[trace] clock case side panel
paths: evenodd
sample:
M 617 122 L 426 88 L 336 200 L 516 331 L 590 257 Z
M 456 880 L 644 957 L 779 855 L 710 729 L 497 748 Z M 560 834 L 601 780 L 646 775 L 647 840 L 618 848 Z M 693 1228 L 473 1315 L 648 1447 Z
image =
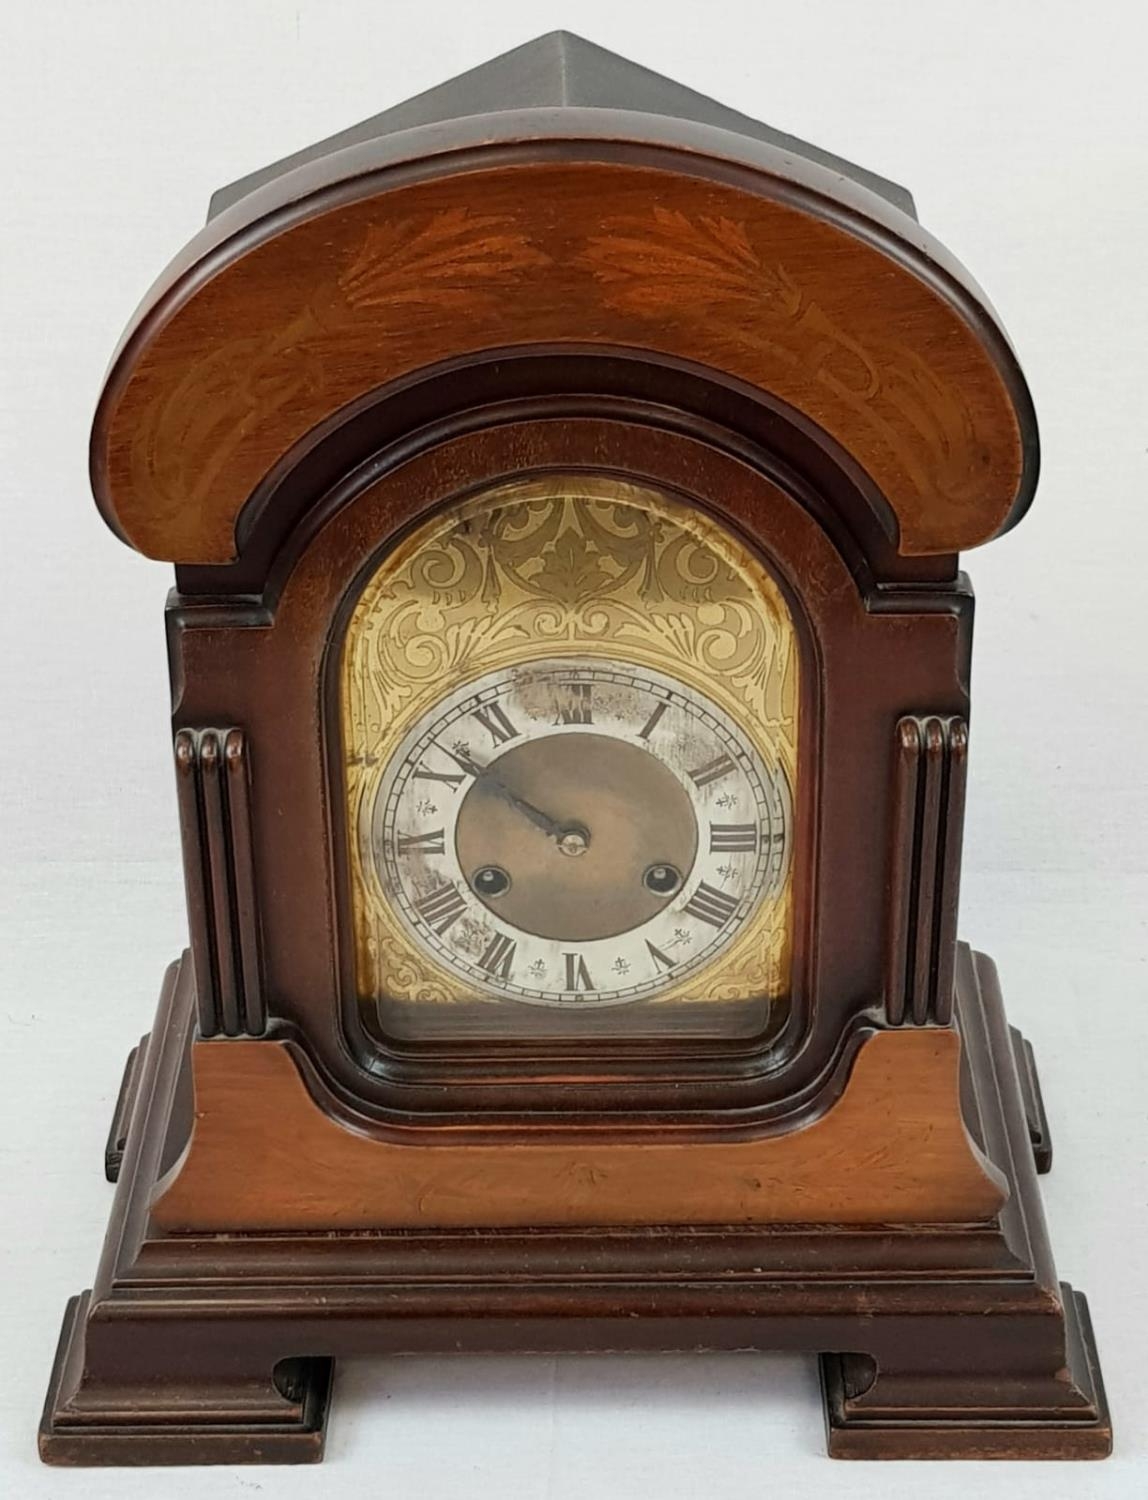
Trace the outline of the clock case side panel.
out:
M 328 463 L 327 487 L 313 483 L 308 506 L 286 470 L 277 488 L 254 499 L 244 554 L 232 568 L 182 570 L 169 616 L 177 728 L 241 723 L 249 744 L 251 816 L 270 1032 L 302 1046 L 333 1093 L 368 1116 L 415 1123 L 422 1116 L 510 1118 L 544 1129 L 572 1103 L 562 1089 L 535 1080 L 538 1060 L 525 1048 L 510 1064 L 457 1050 L 449 1065 L 382 1055 L 361 1031 L 348 982 L 341 794 L 332 781 L 330 647 L 356 578 L 433 506 L 489 482 L 566 468 L 614 473 L 694 497 L 762 553 L 784 585 L 807 634 L 805 769 L 799 817 L 799 889 L 818 896 L 798 912 L 795 963 L 800 969 L 792 1032 L 764 1056 L 736 1048 L 681 1059 L 674 1075 L 659 1057 L 595 1060 L 595 1083 L 578 1089 L 578 1117 L 607 1124 L 659 1110 L 688 1128 L 720 1125 L 728 1110 L 740 1110 L 743 1127 L 823 1106 L 839 1092 L 860 1039 L 882 1020 L 890 741 L 894 724 L 914 708 L 964 716 L 972 600 L 951 559 L 898 560 L 880 500 L 844 456 L 799 421 L 742 389 L 712 386 L 699 372 L 589 353 L 574 367 L 543 352 L 512 368 L 509 395 L 488 386 L 481 408 L 449 409 L 460 397 L 459 371 L 436 372 L 416 391 L 391 392 L 299 457 L 314 482 Z M 773 527 L 784 510 L 791 533 L 781 560 Z

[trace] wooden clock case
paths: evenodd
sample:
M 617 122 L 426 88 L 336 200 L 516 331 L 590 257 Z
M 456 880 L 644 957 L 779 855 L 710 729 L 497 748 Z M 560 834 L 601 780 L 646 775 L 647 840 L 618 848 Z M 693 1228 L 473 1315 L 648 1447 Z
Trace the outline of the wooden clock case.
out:
M 149 293 L 116 353 L 95 421 L 92 474 L 99 507 L 126 543 L 177 566 L 167 617 L 191 946 L 167 973 L 154 1026 L 130 1057 L 108 1147 L 118 1195 L 94 1288 L 69 1303 L 40 1433 L 43 1457 L 57 1463 L 291 1462 L 321 1457 L 334 1361 L 341 1355 L 441 1350 L 801 1349 L 820 1353 L 830 1452 L 841 1457 L 1094 1457 L 1109 1451 L 1110 1429 L 1085 1299 L 1056 1279 L 1036 1183 L 1052 1155 L 1031 1050 L 1006 1022 L 992 962 L 956 941 L 973 599 L 956 554 L 1010 527 L 1029 505 L 1038 472 L 1036 423 L 1021 372 L 994 314 L 962 268 L 918 226 L 908 193 L 562 33 L 545 38 L 216 195 L 208 224 Z M 371 567 L 421 519 L 501 479 L 559 472 L 625 475 L 701 505 L 765 557 L 791 604 L 805 655 L 792 1004 L 771 1045 L 381 1044 L 365 1031 L 350 972 L 344 839 L 332 671 L 348 610 Z

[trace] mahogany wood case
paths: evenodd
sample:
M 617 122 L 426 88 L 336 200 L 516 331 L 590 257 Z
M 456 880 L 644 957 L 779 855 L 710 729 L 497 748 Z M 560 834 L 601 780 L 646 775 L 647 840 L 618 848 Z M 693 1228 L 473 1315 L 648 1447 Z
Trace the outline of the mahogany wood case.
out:
M 122 540 L 177 569 L 166 617 L 191 946 L 167 971 L 154 1027 L 130 1057 L 107 1148 L 117 1198 L 94 1287 L 69 1303 L 40 1431 L 42 1457 L 61 1464 L 296 1462 L 321 1458 L 334 1363 L 341 1355 L 463 1350 L 800 1349 L 820 1354 L 830 1454 L 855 1458 L 1101 1457 L 1112 1438 L 1086 1302 L 1055 1273 L 1035 1178 L 1051 1155 L 1032 1051 L 1006 1021 L 992 961 L 956 941 L 969 704 L 972 593 L 956 557 L 1020 519 L 1037 484 L 1038 436 L 1027 388 L 1002 328 L 970 276 L 919 226 L 907 192 L 563 33 L 536 42 L 217 194 L 208 223 L 149 292 L 115 355 L 94 423 L 91 476 L 99 508 Z M 769 1038 L 379 1038 L 356 991 L 337 668 L 350 612 L 373 570 L 424 522 L 501 483 L 574 472 L 651 486 L 705 513 L 766 564 L 790 607 L 802 658 L 790 982 L 783 1020 Z

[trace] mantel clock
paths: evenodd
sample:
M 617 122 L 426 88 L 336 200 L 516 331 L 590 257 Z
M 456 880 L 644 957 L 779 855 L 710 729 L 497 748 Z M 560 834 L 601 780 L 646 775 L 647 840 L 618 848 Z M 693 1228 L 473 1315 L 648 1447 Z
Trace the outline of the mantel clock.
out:
M 968 733 L 972 593 L 956 557 L 1018 521 L 1037 482 L 1037 427 L 1023 377 L 997 318 L 963 268 L 919 227 L 908 192 L 568 35 L 549 36 L 217 193 L 207 224 L 150 291 L 115 355 L 94 422 L 91 477 L 100 510 L 125 543 L 176 566 L 167 617 L 190 947 L 167 971 L 154 1028 L 130 1057 L 107 1149 L 117 1200 L 95 1287 L 69 1304 L 41 1429 L 43 1457 L 59 1463 L 295 1462 L 321 1456 L 334 1361 L 343 1355 L 436 1350 L 802 1349 L 819 1353 L 831 1454 L 842 1457 L 1089 1457 L 1107 1452 L 1110 1430 L 1085 1300 L 1054 1274 L 1036 1183 L 1051 1154 L 1031 1048 L 1006 1022 L 993 964 L 955 937 Z

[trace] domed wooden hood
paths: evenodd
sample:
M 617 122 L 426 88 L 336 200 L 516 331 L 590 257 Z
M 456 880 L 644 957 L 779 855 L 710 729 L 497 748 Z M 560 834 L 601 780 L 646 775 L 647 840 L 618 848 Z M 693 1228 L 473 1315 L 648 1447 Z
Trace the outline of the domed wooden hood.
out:
M 537 41 L 216 194 L 208 224 L 169 267 L 138 310 L 115 356 L 96 414 L 92 446 L 93 489 L 104 516 L 123 539 L 149 556 L 189 564 L 223 564 L 236 555 L 242 509 L 257 488 L 383 388 L 497 350 L 604 350 L 677 363 L 763 393 L 839 444 L 886 499 L 902 555 L 947 553 L 988 541 L 1022 515 L 1035 486 L 1038 444 L 1030 398 L 1006 338 L 986 300 L 960 266 L 918 224 L 907 192 L 562 32 Z

